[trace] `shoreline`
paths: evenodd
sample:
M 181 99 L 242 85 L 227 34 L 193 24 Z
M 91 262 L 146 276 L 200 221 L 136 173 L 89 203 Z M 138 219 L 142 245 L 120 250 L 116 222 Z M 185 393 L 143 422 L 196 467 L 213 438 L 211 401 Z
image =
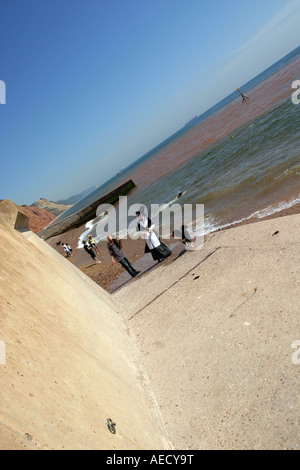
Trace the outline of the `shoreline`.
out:
M 137 262 L 141 274 L 133 280 L 120 264 L 112 264 L 107 248 L 106 242 L 99 242 L 98 246 L 102 253 L 96 257 L 102 264 L 95 264 L 91 257 L 82 249 L 78 250 L 76 248 L 80 236 L 86 229 L 85 225 L 80 227 L 73 229 L 61 235 L 49 238 L 46 242 L 65 257 L 62 245 L 55 245 L 59 241 L 69 243 L 73 249 L 73 255 L 67 259 L 101 287 L 109 292 L 120 287 L 125 283 L 132 280 L 133 282 L 150 269 L 155 269 L 159 264 L 153 261 L 150 254 L 145 256 L 144 250 L 145 242 L 142 238 L 134 240 L 130 238 L 123 240 L 123 250 L 126 256 L 134 266 Z M 217 229 L 209 233 L 210 234 L 249 224 L 257 223 L 268 220 L 300 213 L 300 202 L 291 207 L 277 212 L 262 218 L 253 217 L 240 222 L 231 224 L 227 227 Z M 164 266 L 171 263 L 186 252 L 185 245 L 179 240 L 172 239 L 168 240 L 162 239 L 166 245 L 172 245 L 172 255 L 162 263 Z

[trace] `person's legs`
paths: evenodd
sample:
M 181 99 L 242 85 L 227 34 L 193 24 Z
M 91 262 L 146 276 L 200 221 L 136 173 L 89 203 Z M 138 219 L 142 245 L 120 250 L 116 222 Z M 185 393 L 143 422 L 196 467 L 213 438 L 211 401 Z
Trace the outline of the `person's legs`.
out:
M 92 245 L 94 249 L 95 249 L 98 254 L 102 253 L 101 252 L 101 251 L 96 244 L 94 244 Z
M 95 254 L 93 255 L 92 253 L 91 256 L 92 258 L 96 264 L 100 264 L 102 262 L 100 261 L 96 258 Z
M 140 272 L 135 270 L 129 261 L 125 256 L 121 261 L 120 259 L 120 264 L 127 270 L 132 277 L 134 277 Z

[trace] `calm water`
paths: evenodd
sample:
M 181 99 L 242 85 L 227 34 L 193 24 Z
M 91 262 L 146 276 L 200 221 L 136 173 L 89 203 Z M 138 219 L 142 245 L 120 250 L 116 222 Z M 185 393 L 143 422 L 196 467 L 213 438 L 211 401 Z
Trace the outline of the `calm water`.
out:
M 259 217 L 263 217 L 282 208 L 290 206 L 300 201 L 300 105 L 293 104 L 291 98 L 292 92 L 291 85 L 294 80 L 300 80 L 300 47 L 239 89 L 251 99 L 244 104 L 237 91 L 233 93 L 201 116 L 193 126 L 182 129 L 129 167 L 61 215 L 59 220 L 81 209 L 131 177 L 138 187 L 128 195 L 128 204 L 139 203 L 147 206 L 172 202 L 179 191 L 183 192 L 180 203 L 202 203 L 205 207 L 205 232 L 207 233 L 217 228 L 243 219 L 255 214 Z

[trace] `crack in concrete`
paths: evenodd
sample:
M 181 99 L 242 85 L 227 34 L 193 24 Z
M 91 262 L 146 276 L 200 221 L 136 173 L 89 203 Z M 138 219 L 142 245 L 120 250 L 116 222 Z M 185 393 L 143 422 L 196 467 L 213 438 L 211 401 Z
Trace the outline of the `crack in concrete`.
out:
M 211 252 L 202 260 L 190 269 L 183 275 L 172 284 L 166 288 L 156 296 L 149 302 L 144 306 L 128 318 L 128 322 L 129 321 L 146 308 L 154 302 L 172 287 L 180 281 L 192 271 L 207 260 L 208 258 L 218 251 L 221 247 L 217 247 Z
M 235 308 L 229 316 L 229 318 L 235 316 L 235 312 L 243 305 L 251 299 L 252 299 L 254 295 L 255 295 L 257 291 L 257 287 L 255 287 L 253 292 L 251 296 L 246 299 L 240 304 Z

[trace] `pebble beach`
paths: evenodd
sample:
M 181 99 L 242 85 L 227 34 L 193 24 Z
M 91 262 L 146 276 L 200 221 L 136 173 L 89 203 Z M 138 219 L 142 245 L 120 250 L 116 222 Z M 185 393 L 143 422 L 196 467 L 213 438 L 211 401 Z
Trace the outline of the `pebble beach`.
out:
M 67 242 L 73 249 L 73 256 L 67 258 L 69 262 L 75 265 L 95 282 L 110 293 L 121 287 L 129 282 L 135 282 L 136 279 L 131 279 L 129 274 L 125 272 L 121 265 L 112 263 L 107 249 L 106 242 L 101 242 L 97 245 L 102 252 L 97 257 L 102 263 L 96 265 L 83 249 L 76 248 L 81 234 L 87 229 L 83 226 L 47 240 L 47 243 L 64 256 L 65 254 L 61 245 L 57 245 L 58 241 Z M 145 242 L 141 239 L 134 240 L 129 238 L 123 240 L 123 250 L 130 262 L 141 271 L 140 277 L 150 269 L 156 269 L 160 266 L 151 259 L 151 255 L 144 253 Z M 300 213 L 300 203 L 261 219 L 255 218 L 246 220 L 238 224 L 230 226 L 222 230 L 227 230 L 232 227 L 254 223 L 260 223 L 261 221 L 290 215 Z M 172 255 L 162 263 L 165 265 L 170 264 L 176 259 L 184 254 L 186 250 L 185 245 L 177 240 L 164 240 L 162 241 L 172 249 Z

